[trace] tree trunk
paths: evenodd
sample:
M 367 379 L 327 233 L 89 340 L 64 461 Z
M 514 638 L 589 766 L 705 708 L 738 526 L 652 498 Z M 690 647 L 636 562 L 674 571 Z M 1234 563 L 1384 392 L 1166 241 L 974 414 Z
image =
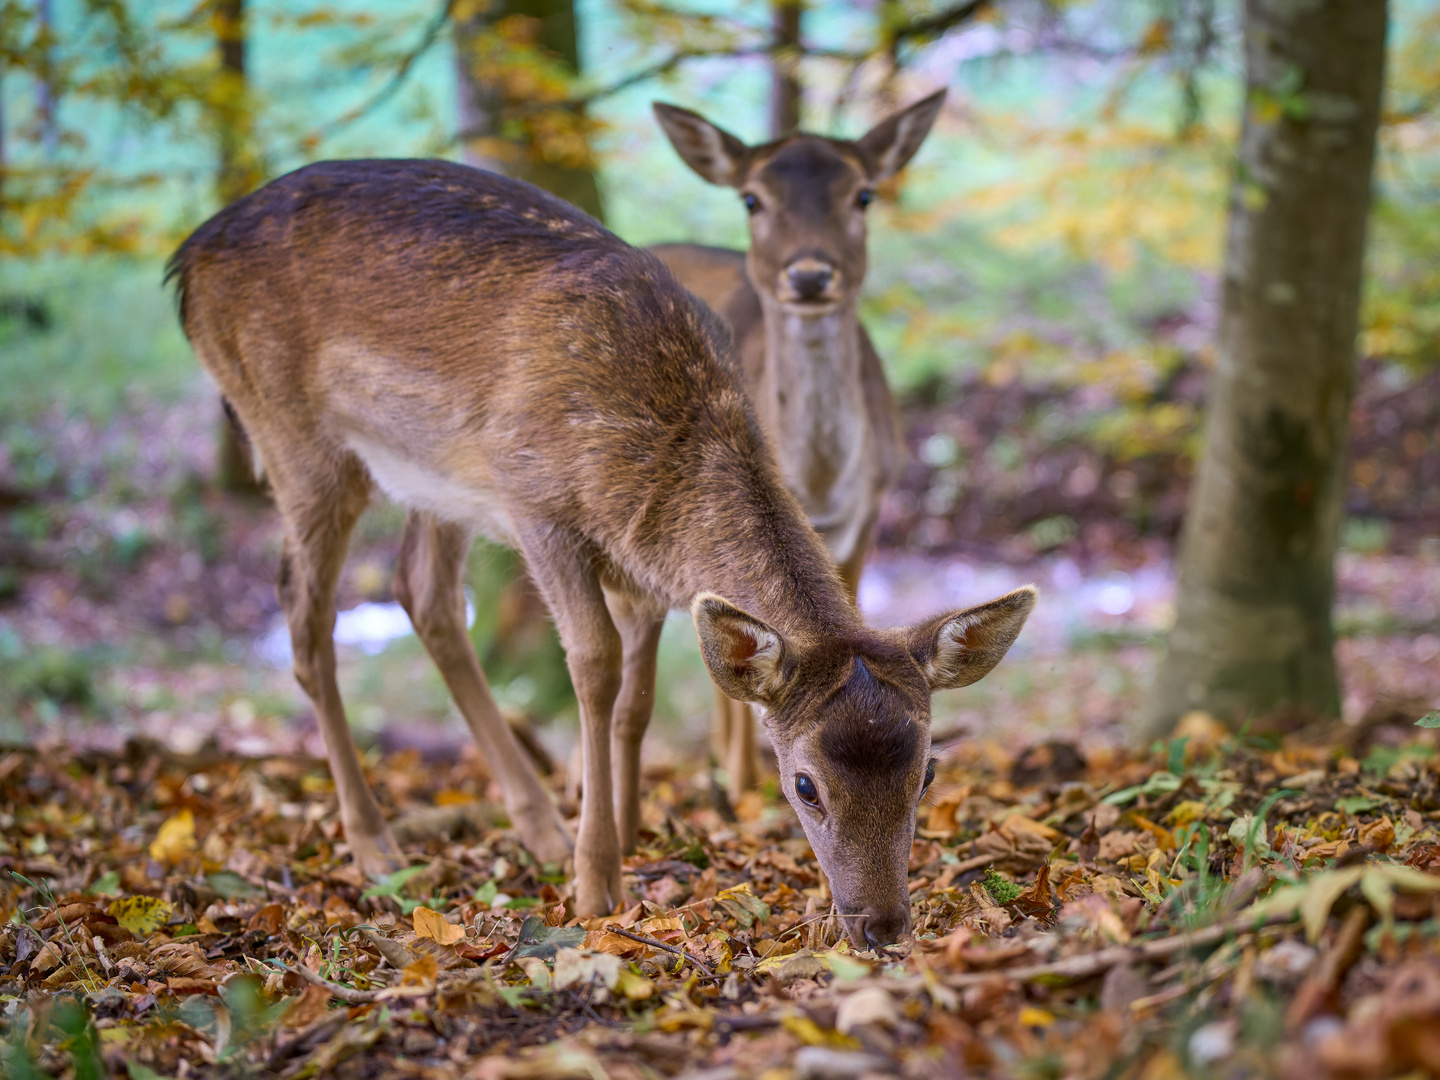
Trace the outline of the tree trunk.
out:
M 43 43 L 40 59 L 40 70 L 36 87 L 37 114 L 45 160 L 52 163 L 58 153 L 59 137 L 56 94 L 54 83 L 53 60 L 51 43 L 54 33 L 53 0 L 38 0 L 36 7 L 37 20 Z
M 573 0 L 497 0 L 472 19 L 457 22 L 454 26 L 459 93 L 459 113 L 465 160 L 472 165 L 509 175 L 550 191 L 602 221 L 603 211 L 596 176 L 585 145 L 575 154 L 576 140 L 583 140 L 584 114 L 569 105 L 509 97 L 506 79 L 484 77 L 497 66 L 484 50 L 493 42 L 493 30 L 507 19 L 523 19 L 533 37 L 528 44 L 557 63 L 572 77 L 579 72 L 578 34 Z M 534 114 L 549 109 L 561 128 L 573 134 L 567 153 L 560 155 L 534 140 Z
M 214 19 L 220 63 L 213 103 L 218 155 L 216 190 L 220 204 L 226 205 L 246 195 L 256 187 L 260 178 L 252 140 L 254 122 L 249 109 L 246 63 L 247 38 L 245 0 L 214 0 Z M 262 489 L 261 481 L 256 477 L 249 446 L 228 410 L 222 409 L 219 417 L 217 481 L 221 489 L 238 494 L 258 494 Z
M 1333 563 L 1343 506 L 1345 457 L 1367 218 L 1384 68 L 1386 0 L 1245 0 L 1245 45 L 1247 94 L 1237 176 L 1232 189 L 1217 364 L 1209 391 L 1205 447 L 1182 539 L 1176 623 L 1147 706 L 1145 721 L 1150 734 L 1163 735 L 1188 710 L 1204 710 L 1233 725 L 1258 717 L 1286 727 L 1303 718 L 1338 715 L 1340 692 L 1333 650 Z
M 773 43 L 775 50 L 771 57 L 770 138 L 779 139 L 797 130 L 800 126 L 801 86 L 799 79 L 799 64 L 804 52 L 801 37 L 801 19 L 804 0 L 772 0 Z

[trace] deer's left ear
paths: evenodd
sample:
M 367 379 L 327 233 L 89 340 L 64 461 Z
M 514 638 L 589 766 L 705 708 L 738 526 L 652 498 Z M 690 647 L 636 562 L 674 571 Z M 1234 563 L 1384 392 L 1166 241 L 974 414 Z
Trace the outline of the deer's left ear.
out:
M 908 628 L 904 632 L 909 651 L 924 671 L 932 691 L 960 687 L 976 682 L 996 666 L 1016 639 L 1035 603 L 1037 592 L 1033 586 L 1025 586 L 992 601 L 963 611 L 944 614 Z
M 885 180 L 897 174 L 915 154 L 928 134 L 946 98 L 947 91 L 943 89 L 884 120 L 859 140 L 858 144 L 872 163 L 871 181 L 877 182 Z

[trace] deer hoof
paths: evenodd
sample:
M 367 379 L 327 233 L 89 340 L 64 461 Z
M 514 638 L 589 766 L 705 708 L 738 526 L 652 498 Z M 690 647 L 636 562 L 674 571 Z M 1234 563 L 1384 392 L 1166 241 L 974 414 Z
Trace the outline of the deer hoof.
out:
M 610 891 L 602 881 L 587 881 L 577 878 L 575 889 L 577 914 L 584 916 L 600 916 L 609 915 L 615 908 Z
M 540 863 L 563 863 L 573 855 L 574 843 L 552 807 L 547 806 L 542 812 L 520 819 L 532 823 L 527 827 L 522 827 L 521 832 L 524 845 Z
M 374 879 L 381 878 L 393 873 L 404 865 L 404 859 L 400 856 L 398 846 L 387 830 L 380 837 L 352 840 L 350 844 L 352 857 L 355 863 L 366 877 Z

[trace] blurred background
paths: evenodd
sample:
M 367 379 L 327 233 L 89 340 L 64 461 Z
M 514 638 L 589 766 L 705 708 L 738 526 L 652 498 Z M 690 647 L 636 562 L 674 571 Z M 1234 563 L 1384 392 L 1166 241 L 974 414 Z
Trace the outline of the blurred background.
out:
M 747 218 L 735 192 L 708 186 L 682 164 L 650 115 L 655 99 L 696 109 L 751 144 L 791 127 L 849 137 L 940 86 L 951 92 L 931 138 L 870 211 L 870 265 L 862 311 L 899 397 L 911 456 L 901 486 L 888 497 L 860 602 L 873 623 L 891 625 L 1035 580 L 1043 603 L 1010 658 L 978 686 L 936 697 L 936 727 L 1011 749 L 1047 737 L 1110 745 L 1127 740 L 1175 616 L 1174 551 L 1198 459 L 1221 300 L 1219 283 L 1245 91 L 1241 5 L 1231 0 L 804 1 L 437 0 L 0 0 L 0 743 L 52 738 L 111 745 L 142 733 L 189 753 L 211 739 L 240 752 L 321 751 L 308 703 L 289 674 L 288 644 L 273 589 L 280 529 L 178 327 L 161 266 L 181 238 L 223 204 L 307 161 L 333 157 L 442 156 L 499 169 L 551 188 L 635 244 L 685 240 L 744 248 Z M 1336 585 L 1336 653 L 1349 725 L 1420 715 L 1440 702 L 1440 2 L 1392 2 Z M 451 753 L 466 737 L 441 682 L 389 594 L 401 513 L 382 504 L 362 522 L 341 587 L 341 683 L 354 726 L 373 746 Z M 502 704 L 529 717 L 562 760 L 577 720 L 560 652 L 544 614 L 508 552 L 479 543 L 471 562 L 472 634 Z M 704 743 L 712 693 L 685 617 L 674 616 L 663 643 L 655 741 L 683 754 Z

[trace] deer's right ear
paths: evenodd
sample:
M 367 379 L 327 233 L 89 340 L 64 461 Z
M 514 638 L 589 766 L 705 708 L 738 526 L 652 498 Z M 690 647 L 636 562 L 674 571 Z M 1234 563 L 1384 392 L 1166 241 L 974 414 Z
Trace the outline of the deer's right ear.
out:
M 693 111 L 657 102 L 652 105 L 657 119 L 674 147 L 685 162 L 704 179 L 713 184 L 730 187 L 738 186 L 743 176 L 743 165 L 749 149 L 740 140 Z
M 776 699 L 783 684 L 784 642 L 778 632 L 713 593 L 702 593 L 695 600 L 692 609 L 704 661 L 716 685 L 731 699 L 769 705 Z
M 1025 586 L 990 602 L 962 611 L 940 615 L 904 631 L 911 654 L 923 669 L 932 691 L 960 687 L 976 682 L 996 666 L 1016 639 L 1035 603 L 1037 592 L 1033 586 Z

